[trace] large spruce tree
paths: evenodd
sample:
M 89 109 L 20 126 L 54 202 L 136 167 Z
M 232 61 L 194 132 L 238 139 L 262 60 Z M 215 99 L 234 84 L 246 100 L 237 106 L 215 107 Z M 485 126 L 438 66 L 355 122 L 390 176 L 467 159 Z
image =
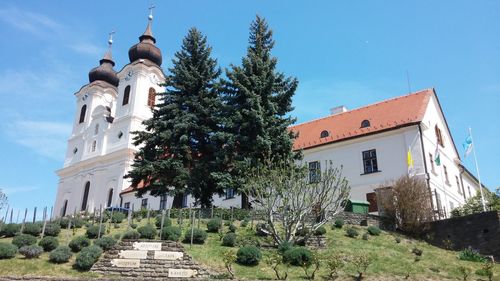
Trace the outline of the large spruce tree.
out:
M 219 179 L 223 173 L 217 159 L 219 154 L 222 143 L 218 141 L 220 129 L 222 108 L 223 104 L 217 86 L 217 82 L 221 72 L 217 65 L 217 61 L 211 57 L 211 47 L 207 45 L 207 38 L 196 29 L 192 27 L 184 39 L 181 50 L 176 53 L 173 63 L 165 82 L 166 91 L 160 94 L 160 101 L 154 109 L 152 118 L 144 122 L 146 131 L 135 132 L 135 144 L 140 147 L 133 164 L 133 168 L 126 177 L 131 178 L 133 187 L 144 186 L 137 190 L 139 196 L 149 191 L 154 196 L 165 194 L 176 195 L 178 199 L 183 194 L 188 193 L 194 196 L 201 205 L 210 206 L 213 194 L 223 192 L 218 183 Z
M 231 152 L 231 162 L 234 185 L 239 187 L 249 170 L 270 161 L 276 163 L 291 162 L 300 155 L 293 152 L 292 147 L 295 135 L 287 129 L 296 121 L 289 114 L 293 110 L 292 99 L 298 84 L 297 79 L 288 77 L 276 70 L 277 59 L 270 54 L 274 44 L 272 32 L 263 18 L 257 16 L 250 26 L 249 46 L 246 55 L 242 60 L 242 66 L 232 66 L 227 72 L 227 79 L 224 83 L 225 98 L 228 111 L 226 122 L 229 135 L 225 149 Z

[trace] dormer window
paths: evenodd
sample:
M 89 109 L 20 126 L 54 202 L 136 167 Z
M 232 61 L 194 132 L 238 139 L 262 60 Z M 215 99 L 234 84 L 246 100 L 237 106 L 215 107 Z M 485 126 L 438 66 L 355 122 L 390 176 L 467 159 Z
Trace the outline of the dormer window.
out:
M 329 136 L 329 132 L 325 130 L 323 130 L 320 135 L 320 138 L 324 138 Z
M 361 128 L 365 128 L 370 127 L 370 121 L 365 119 L 365 121 L 364 119 L 361 123 Z
M 130 91 L 130 85 L 126 86 L 126 87 L 124 91 L 124 94 L 122 104 L 122 106 L 127 105 L 129 103 Z

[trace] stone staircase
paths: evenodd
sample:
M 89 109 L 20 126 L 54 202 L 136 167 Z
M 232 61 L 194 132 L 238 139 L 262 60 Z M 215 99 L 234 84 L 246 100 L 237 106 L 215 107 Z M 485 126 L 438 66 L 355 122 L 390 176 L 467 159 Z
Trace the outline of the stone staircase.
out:
M 147 240 L 122 240 L 110 250 L 105 252 L 98 262 L 92 267 L 91 271 L 97 273 L 104 275 L 110 275 L 128 278 L 133 278 L 153 280 L 162 280 L 166 279 L 171 280 L 206 280 L 210 276 L 209 272 L 193 260 L 185 251 L 181 243 L 169 241 Z

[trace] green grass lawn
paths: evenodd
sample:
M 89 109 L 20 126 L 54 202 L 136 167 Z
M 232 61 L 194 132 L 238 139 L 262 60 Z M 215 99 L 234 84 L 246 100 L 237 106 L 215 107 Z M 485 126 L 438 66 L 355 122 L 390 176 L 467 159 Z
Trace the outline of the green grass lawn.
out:
M 411 280 L 462 280 L 461 275 L 458 269 L 461 266 L 470 268 L 472 273 L 468 280 L 486 279 L 486 277 L 475 276 L 474 272 L 482 266 L 478 263 L 461 261 L 457 259 L 457 252 L 444 250 L 430 245 L 424 242 L 412 239 L 392 233 L 384 232 L 379 236 L 370 236 L 369 240 L 364 240 L 360 237 L 366 232 L 365 227 L 356 227 L 360 235 L 356 238 L 346 237 L 344 229 L 331 229 L 327 226 L 327 249 L 318 251 L 319 257 L 325 257 L 334 252 L 349 255 L 357 255 L 362 253 L 371 257 L 373 261 L 368 268 L 365 280 L 402 280 L 408 273 Z M 40 258 L 31 260 L 24 259 L 19 253 L 14 259 L 0 260 L 0 275 L 7 275 L 24 276 L 28 275 L 39 276 L 62 276 L 95 277 L 99 275 L 88 272 L 80 272 L 72 267 L 76 255 L 66 264 L 58 265 L 48 262 L 48 254 L 44 253 Z M 185 250 L 199 263 L 217 272 L 223 273 L 225 272 L 222 254 L 229 249 L 236 252 L 238 248 L 234 248 L 221 246 L 219 234 L 215 233 L 210 233 L 204 245 L 191 245 L 184 243 Z M 275 274 L 271 267 L 266 264 L 265 260 L 270 254 L 272 250 L 263 250 L 263 259 L 258 266 L 253 267 L 237 265 L 233 266 L 237 278 L 252 280 L 258 279 L 267 280 L 275 279 Z M 85 234 L 85 228 L 74 230 L 62 230 L 59 236 L 60 244 L 65 245 L 75 236 Z M 288 280 L 305 280 L 305 275 L 302 268 L 293 266 L 288 268 Z M 356 271 L 348 264 L 341 272 L 338 280 L 351 280 Z M 108 235 L 112 235 L 125 232 L 127 228 L 126 221 L 118 228 L 110 227 Z M 415 255 L 410 252 L 415 247 L 424 250 L 420 261 L 414 262 Z M 254 231 L 248 228 L 238 228 L 237 232 L 239 236 L 251 235 Z M 316 280 L 323 280 L 327 273 L 325 266 L 321 266 L 317 274 Z M 500 276 L 500 265 L 496 264 L 494 268 L 495 279 Z M 1 238 L 0 242 L 10 242 L 12 238 Z M 147 219 L 144 219 L 137 224 L 142 225 L 147 223 Z M 201 228 L 206 230 L 206 223 L 202 221 Z M 401 243 L 396 243 L 396 236 L 401 237 Z M 184 225 L 185 230 L 190 228 L 185 220 Z M 155 223 L 152 218 L 151 223 Z M 174 225 L 178 224 L 174 220 Z

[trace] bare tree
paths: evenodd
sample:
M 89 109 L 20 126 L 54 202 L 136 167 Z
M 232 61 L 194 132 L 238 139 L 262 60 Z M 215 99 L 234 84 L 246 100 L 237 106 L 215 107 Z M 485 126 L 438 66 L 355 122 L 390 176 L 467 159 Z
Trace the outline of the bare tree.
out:
M 286 242 L 296 243 L 301 239 L 306 239 L 317 229 L 326 223 L 332 220 L 334 216 L 340 212 L 349 196 L 350 188 L 341 170 L 332 166 L 331 162 L 327 162 L 326 169 L 322 172 L 318 170 L 312 181 L 307 178 L 306 166 L 286 165 L 274 166 L 259 170 L 250 180 L 245 190 L 255 208 L 265 213 L 267 225 L 262 231 L 271 236 L 277 245 Z M 301 229 L 308 229 L 308 234 L 304 237 L 297 237 L 297 231 Z
M 0 189 L 0 210 L 2 210 L 7 204 L 8 200 L 6 194 L 2 191 L 4 190 Z
M 426 230 L 426 222 L 433 220 L 433 211 L 431 205 L 431 195 L 423 178 L 404 176 L 394 181 L 391 187 L 381 187 L 376 190 L 378 199 L 381 209 L 381 214 L 385 217 L 390 219 L 395 225 L 399 229 L 410 234 L 419 235 Z

